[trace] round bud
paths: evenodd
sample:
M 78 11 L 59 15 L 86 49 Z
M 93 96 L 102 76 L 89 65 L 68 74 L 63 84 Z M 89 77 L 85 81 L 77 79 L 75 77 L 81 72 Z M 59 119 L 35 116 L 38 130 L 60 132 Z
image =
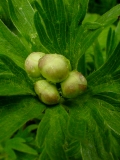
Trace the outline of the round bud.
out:
M 70 70 L 71 68 L 70 62 L 67 58 L 62 55 L 58 54 L 46 54 L 46 55 L 42 57 L 39 61 L 39 62 L 38 66 L 40 70 L 43 77 L 52 82 L 57 83 L 61 82 L 67 78 Z
M 32 53 L 26 58 L 25 63 L 25 69 L 29 76 L 36 78 L 40 76 L 40 74 L 41 76 L 40 71 L 38 67 L 38 63 L 39 59 L 45 55 L 45 53 L 39 52 L 34 52 Z
M 87 87 L 87 80 L 85 78 L 80 72 L 76 71 L 72 71 L 72 73 L 71 71 L 67 79 L 61 83 L 61 88 L 63 96 L 63 97 L 68 98 L 74 98 L 76 97 L 85 91 Z
M 40 80 L 36 82 L 34 86 L 35 91 L 39 98 L 42 102 L 48 105 L 53 105 L 59 103 L 60 99 L 60 96 L 56 87 L 54 84 L 52 84 L 45 80 Z

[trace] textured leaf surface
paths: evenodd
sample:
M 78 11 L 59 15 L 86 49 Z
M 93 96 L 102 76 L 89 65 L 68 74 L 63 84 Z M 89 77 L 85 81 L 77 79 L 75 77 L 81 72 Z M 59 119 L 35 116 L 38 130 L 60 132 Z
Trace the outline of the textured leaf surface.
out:
M 120 6 L 118 5 L 99 18 L 96 22 L 91 22 L 81 25 L 80 25 L 85 16 L 87 8 L 88 2 L 87 0 L 83 3 L 81 0 L 75 1 L 69 1 L 71 2 L 60 0 L 59 2 L 57 1 L 41 1 L 41 3 L 40 4 L 36 2 L 35 5 L 38 11 L 35 15 L 34 19 L 36 28 L 41 42 L 46 49 L 47 52 L 50 52 L 63 54 L 68 58 L 70 59 L 73 69 L 80 68 L 82 67 L 78 67 L 79 63 L 79 60 L 86 51 L 92 44 L 104 28 L 106 26 L 113 23 L 118 17 L 120 13 Z M 107 18 L 107 21 L 105 21 L 105 18 Z
M 103 64 L 104 63 L 103 54 L 99 43 L 97 39 L 94 43 L 93 47 L 94 49 L 94 57 L 95 69 L 96 69 L 100 68 Z
M 34 118 L 37 118 L 42 113 L 45 108 L 45 106 L 38 101 L 38 100 L 31 96 L 13 96 L 9 97 L 0 97 L 0 131 L 1 131 L 0 136 L 0 141 L 1 141 L 9 137 L 18 129 L 28 121 Z
M 114 132 L 114 134 L 119 135 L 120 133 L 120 115 L 116 108 L 107 102 L 107 104 L 105 101 L 98 99 L 100 100 L 95 99 L 91 97 L 86 100 L 83 97 L 71 105 L 70 113 L 70 117 L 69 121 L 68 126 L 69 133 L 72 138 L 77 140 L 76 144 L 74 144 L 74 153 L 76 154 L 80 153 L 83 159 L 92 160 L 92 159 L 96 160 L 97 159 L 101 160 L 104 159 L 104 160 L 109 159 L 113 160 L 113 155 L 114 153 L 112 149 L 113 141 L 112 142 L 113 137 L 111 136 L 110 138 L 111 133 Z M 72 149 L 68 151 L 72 153 Z M 120 143 L 116 145 L 118 145 L 119 147 Z
M 95 72 L 94 72 L 87 77 L 89 78 L 87 78 L 90 85 L 93 85 L 98 84 L 102 77 L 113 73 L 118 67 L 120 63 L 120 58 L 119 60 L 120 53 L 119 55 L 120 51 L 120 43 L 119 43 L 112 55 L 111 55 L 105 64 Z
M 51 1 L 41 1 L 41 3 L 40 4 L 36 2 L 35 4 L 38 11 L 40 15 L 40 17 L 37 12 L 35 15 L 35 19 L 34 19 L 36 27 L 40 40 L 44 47 L 50 51 L 51 52 L 56 53 L 54 52 L 64 54 L 64 52 L 66 49 L 66 37 L 68 25 L 66 21 L 67 21 L 66 18 L 65 3 L 63 0 L 55 1 L 49 0 Z
M 97 21 L 96 19 L 97 22 L 102 24 L 105 25 L 109 25 L 115 21 L 115 19 L 116 21 L 120 13 L 120 4 L 119 4 L 117 5 L 108 11 L 104 14 L 103 13 L 103 17 L 102 15 Z
M 29 53 L 26 49 L 25 47 L 17 36 L 13 33 L 5 26 L 1 20 L 0 21 L 0 54 L 6 55 L 8 56 L 17 64 L 22 68 L 24 68 L 24 63 L 25 59 Z
M 9 7 L 10 15 L 13 22 L 16 28 L 20 33 L 23 37 L 24 38 L 28 41 L 27 42 L 26 48 L 30 49 L 28 50 L 30 51 L 35 50 L 33 51 L 40 49 L 40 44 L 39 40 L 34 24 L 33 15 L 34 17 L 34 11 L 28 0 L 19 0 L 21 1 L 15 0 L 10 0 L 8 1 Z
M 75 35 L 75 30 L 82 21 L 83 20 L 86 13 L 87 8 L 88 0 L 85 0 L 84 3 L 80 0 L 76 1 L 62 1 L 64 0 L 55 1 L 49 0 L 51 1 L 40 1 L 40 3 L 37 3 L 36 1 L 35 5 L 39 13 L 35 13 L 35 15 L 34 19 L 36 28 L 41 42 L 46 49 L 47 50 L 54 53 L 55 52 L 62 54 L 66 55 L 65 56 L 70 58 L 71 54 L 73 54 L 74 53 L 70 53 L 70 47 L 72 47 L 72 45 Z
M 118 42 L 116 36 L 115 31 L 110 28 L 108 34 L 107 38 L 106 51 L 107 58 L 111 55 L 116 47 Z
M 42 112 L 46 109 L 45 114 L 40 122 L 37 132 L 36 140 L 38 145 L 40 154 L 39 157 L 40 160 L 66 160 L 70 159 L 73 160 L 77 159 L 88 160 L 120 160 L 120 91 L 120 69 L 119 71 L 120 57 L 120 45 L 119 43 L 116 49 L 107 48 L 108 52 L 115 50 L 108 57 L 107 62 L 103 65 L 103 60 L 99 61 L 99 57 L 95 56 L 96 68 L 100 68 L 87 77 L 88 83 L 88 89 L 84 94 L 72 100 L 66 101 L 64 105 L 51 106 L 47 108 L 36 99 L 31 82 L 23 70 L 24 61 L 30 50 L 35 49 L 34 43 L 38 48 L 42 43 L 41 51 L 56 53 L 56 52 L 64 55 L 71 60 L 73 69 L 77 68 L 85 72 L 85 68 L 81 66 L 78 66 L 83 57 L 83 61 L 82 65 L 85 65 L 84 54 L 105 27 L 106 26 L 113 23 L 117 19 L 120 14 L 120 5 L 117 5 L 94 22 L 85 23 L 81 24 L 84 18 L 87 10 L 88 0 L 83 1 L 83 0 L 74 1 L 62 0 L 44 0 L 35 2 L 35 6 L 37 10 L 36 15 L 27 0 L 22 0 L 17 3 L 17 0 L 9 0 L 9 8 L 12 20 L 21 35 L 25 37 L 27 44 L 25 48 L 19 38 L 9 31 L 1 21 L 0 24 L 0 40 L 1 54 L 6 56 L 1 56 L 0 64 L 1 92 L 4 93 L 0 98 L 0 141 L 2 141 L 9 137 L 28 121 L 41 115 Z M 22 142 L 18 140 L 20 145 L 12 148 L 22 151 L 25 146 L 25 150 L 29 150 L 31 148 L 26 148 L 26 145 L 21 144 Z M 12 149 L 8 150 L 15 160 L 16 156 Z M 41 44 L 36 45 L 37 39 L 36 30 L 38 34 Z M 107 45 L 111 45 L 115 35 L 111 33 L 111 42 Z M 35 96 L 28 96 L 29 93 Z M 98 44 L 96 42 L 96 48 L 98 48 Z M 33 154 L 37 154 L 33 150 Z M 25 159 L 29 159 L 28 155 Z M 97 52 L 101 53 L 99 49 Z M 34 22 L 33 21 L 33 14 L 34 16 Z M 35 30 L 33 22 L 36 28 Z
M 18 66 L 8 57 L 4 55 L 0 55 L 0 58 L 1 60 L 4 64 L 9 70 L 9 72 L 8 73 L 4 73 L 4 71 L 0 73 L 0 96 L 17 95 L 28 95 L 26 94 L 31 95 L 29 94 L 34 95 L 35 95 L 34 91 L 32 85 L 33 87 L 33 84 L 28 77 L 24 70 L 22 69 Z
M 72 53 L 71 61 L 73 61 L 72 63 L 74 67 L 77 68 L 77 67 L 79 60 L 79 59 L 92 44 L 94 41 L 98 36 L 104 28 L 106 26 L 112 24 L 116 19 L 117 21 L 117 19 L 120 14 L 120 5 L 118 5 L 114 7 L 103 15 L 95 22 L 86 23 L 80 26 L 77 33 L 75 38 L 71 44 L 72 48 L 70 50 L 71 55 Z M 75 67 L 74 65 L 75 63 L 76 65 Z
M 17 150 L 18 151 L 27 153 L 35 155 L 37 155 L 37 151 L 32 148 L 26 144 L 25 143 L 26 141 L 22 138 L 18 137 L 14 137 L 16 138 L 9 139 L 6 144 L 7 147 L 13 149 Z
M 88 82 L 89 86 L 86 94 L 82 95 L 77 99 L 68 103 L 70 111 L 70 116 L 68 124 L 68 131 L 71 138 L 69 142 L 67 153 L 69 156 L 83 159 L 88 160 L 96 159 L 101 160 L 115 160 L 120 158 L 120 149 L 115 149 L 115 147 L 120 148 L 120 106 L 120 70 L 115 71 L 119 66 L 119 43 L 115 51 L 111 55 L 105 64 L 99 69 L 88 77 Z
M 72 46 L 73 48 L 71 52 L 73 53 L 72 56 L 71 61 L 73 65 L 74 63 L 74 68 L 76 69 L 79 63 L 78 64 L 79 60 L 86 51 L 93 43 L 95 40 L 99 35 L 103 29 L 102 25 L 100 24 L 99 23 L 96 27 L 96 24 L 92 23 L 94 24 L 90 23 L 86 23 L 88 24 L 84 24 L 80 26 L 75 38 L 74 43 L 73 41 L 73 46 Z
M 37 133 L 37 142 L 39 146 L 40 147 L 44 148 L 43 152 L 41 153 L 40 158 L 42 160 L 41 156 L 42 157 L 47 157 L 47 154 L 50 159 L 54 160 L 58 159 L 59 160 L 66 160 L 67 158 L 64 150 L 65 140 L 66 124 L 68 116 L 66 112 L 63 107 L 59 105 L 49 109 L 47 109 L 45 115 L 40 124 Z
M 78 31 L 78 33 L 75 39 L 76 40 L 75 44 L 74 51 L 71 52 L 76 53 L 79 55 L 75 57 L 81 57 L 94 41 L 98 36 L 101 32 L 104 27 L 111 24 L 116 20 L 117 20 L 117 19 L 120 14 L 120 5 L 118 5 L 114 7 L 99 18 L 97 19 L 99 20 L 95 20 L 97 21 L 90 24 L 92 25 L 89 25 L 83 24 Z M 77 58 L 74 60 L 77 61 Z M 79 42 L 78 40 L 79 37 Z M 108 20 L 105 20 L 106 19 Z
M 44 149 L 40 155 L 39 158 L 39 160 L 46 160 L 44 159 L 50 160 L 50 158 L 47 153 L 45 149 Z

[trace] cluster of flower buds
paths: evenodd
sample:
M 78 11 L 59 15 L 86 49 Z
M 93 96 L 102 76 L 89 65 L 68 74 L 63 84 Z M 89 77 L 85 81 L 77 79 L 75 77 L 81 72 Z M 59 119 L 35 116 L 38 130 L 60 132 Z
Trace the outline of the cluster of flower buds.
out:
M 79 72 L 75 70 L 71 71 L 71 66 L 70 62 L 65 56 L 58 54 L 47 54 L 40 52 L 33 52 L 26 58 L 25 63 L 25 69 L 29 76 L 33 77 L 38 78 L 41 76 L 44 77 L 44 80 L 37 80 L 39 81 L 35 82 L 34 87 L 35 91 L 39 98 L 42 102 L 48 105 L 52 105 L 56 104 L 60 102 L 61 96 L 64 98 L 74 98 L 76 97 L 85 91 L 87 87 L 87 81 L 83 75 Z M 62 95 L 60 95 L 59 90 L 56 85 L 56 84 L 60 83 L 61 88 L 60 88 Z

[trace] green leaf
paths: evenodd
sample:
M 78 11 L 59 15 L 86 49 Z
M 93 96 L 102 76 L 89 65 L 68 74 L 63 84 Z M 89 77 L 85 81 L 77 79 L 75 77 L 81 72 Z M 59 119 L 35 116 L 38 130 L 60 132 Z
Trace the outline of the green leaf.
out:
M 87 118 L 89 115 L 89 108 L 85 107 L 84 104 L 85 103 L 83 98 L 83 101 L 79 100 L 81 101 L 77 101 L 77 100 L 73 102 L 70 103 L 71 108 L 70 109 L 70 118 L 68 123 L 68 127 L 69 133 L 72 137 L 76 139 L 76 138 L 83 139 L 84 139 L 85 135 L 85 133 L 87 125 Z M 80 104 L 78 103 L 81 102 Z
M 79 60 L 86 51 L 93 43 L 98 36 L 101 32 L 103 30 L 103 26 L 102 25 L 98 23 L 93 23 L 93 22 L 91 23 L 87 23 L 80 26 L 77 33 L 75 38 L 71 45 L 74 48 L 72 49 L 71 50 L 71 54 L 72 54 L 70 58 L 73 68 L 75 68 L 76 69 L 79 63 Z
M 102 66 L 104 62 L 103 55 L 100 45 L 98 41 L 99 40 L 96 40 L 93 45 L 94 51 L 94 58 L 95 68 L 96 70 Z
M 117 5 L 113 7 L 108 11 L 104 14 L 98 19 L 95 21 L 97 22 L 104 25 L 104 26 L 109 25 L 116 21 L 117 20 L 119 15 L 120 15 L 120 4 Z
M 106 102 L 101 100 L 102 101 L 99 101 L 100 104 L 98 110 L 101 116 L 102 118 L 103 116 L 103 118 L 106 123 L 107 127 L 108 127 L 116 133 L 120 135 L 120 116 L 119 112 L 116 111 L 114 107 L 110 106 L 112 105 L 107 103 Z
M 88 23 L 81 25 L 76 33 L 75 40 L 74 38 L 72 42 L 71 43 L 71 49 L 70 53 L 72 54 L 70 58 L 71 62 L 72 62 L 73 68 L 75 68 L 76 70 L 79 60 L 81 57 L 92 44 L 104 28 L 106 26 L 112 24 L 116 19 L 117 21 L 117 19 L 120 14 L 120 5 L 117 5 L 107 12 L 97 20 L 95 22 L 89 23 Z
M 12 160 L 10 159 L 15 160 L 16 160 L 17 157 L 15 153 L 11 148 L 7 147 L 6 146 L 5 151 L 6 152 L 8 159 Z
M 37 138 L 36 136 L 37 142 L 39 147 L 43 147 L 45 150 L 42 151 L 45 152 L 46 152 L 50 158 L 50 159 L 57 160 L 55 159 L 62 160 L 66 160 L 67 158 L 64 150 L 65 140 L 65 136 L 67 121 L 68 116 L 67 113 L 62 106 L 59 105 L 51 108 L 49 108 L 47 109 L 44 117 L 39 125 L 37 133 Z M 44 156 L 45 158 L 47 155 L 46 156 L 44 152 Z M 42 154 L 43 156 L 43 153 L 41 153 Z
M 0 74 L 3 73 L 9 73 L 10 71 L 6 65 L 0 60 Z
M 25 59 L 28 55 L 29 53 L 26 49 L 25 47 L 17 36 L 13 33 L 3 24 L 1 20 L 0 21 L 0 47 L 1 51 L 0 54 L 2 54 L 8 56 L 17 64 L 22 68 L 24 68 L 24 63 Z
M 25 71 L 18 66 L 8 57 L 4 55 L 0 55 L 0 58 L 3 63 L 8 67 L 11 72 L 7 73 L 4 73 L 4 72 L 0 74 L 0 88 L 1 88 L 0 92 L 0 96 L 13 95 L 28 95 L 26 94 L 31 95 L 29 94 L 35 95 L 34 91 L 32 86 L 33 86 L 32 82 L 30 80 L 27 75 Z
M 100 83 L 100 81 L 99 81 L 101 78 L 102 77 L 113 73 L 118 67 L 120 63 L 119 56 L 120 56 L 119 52 L 120 54 L 120 42 L 111 56 L 110 56 L 106 63 L 99 68 L 96 72 L 94 72 L 87 77 L 88 83 L 88 84 L 92 86 Z
M 45 105 L 41 104 L 37 99 L 31 96 L 12 96 L 10 97 L 1 97 L 0 102 L 0 132 L 0 141 L 2 141 L 7 138 L 9 137 L 22 126 L 28 121 L 34 118 L 36 118 L 41 115 L 41 114 L 45 108 Z
M 68 157 L 75 157 L 75 155 L 77 155 L 80 150 L 81 147 L 79 141 L 75 139 L 70 138 L 69 142 L 70 140 L 69 144 L 68 149 L 67 147 L 66 153 Z
M 112 54 L 118 43 L 117 38 L 115 34 L 115 31 L 110 28 L 108 34 L 106 46 L 106 54 L 107 58 Z
M 78 25 L 81 25 L 84 18 L 87 12 L 88 4 L 88 0 L 83 0 L 85 1 L 81 0 L 76 1 L 73 0 L 69 1 L 66 7 L 66 8 L 68 11 L 68 18 L 70 25 L 70 46 L 72 41 L 73 43 L 73 39 L 76 33 L 76 28 L 78 28 Z
M 82 56 L 79 60 L 77 68 L 77 70 L 83 74 L 85 77 L 87 72 L 86 65 L 86 59 L 85 54 L 83 55 Z
M 46 1 L 48 2 L 42 1 L 39 5 L 36 1 L 35 5 L 39 13 L 40 14 L 36 13 L 34 18 L 35 24 L 40 40 L 44 47 L 49 51 L 54 53 L 55 52 L 63 54 L 68 58 L 69 58 L 72 64 L 73 69 L 76 69 L 80 58 L 90 46 L 102 31 L 104 26 L 108 25 L 108 23 L 113 23 L 113 19 L 116 20 L 118 15 L 120 14 L 120 12 L 119 5 L 112 9 L 112 10 L 108 11 L 108 13 L 100 17 L 96 22 L 88 23 L 81 25 L 78 30 L 78 24 L 81 23 L 85 16 L 88 2 L 87 0 L 83 3 L 80 1 L 73 2 L 73 1 L 69 2 L 67 1 L 63 3 L 63 2 L 64 1 L 60 0 L 58 4 L 58 1 L 52 2 L 54 1 Z M 104 22 L 103 19 L 106 18 L 107 16 L 107 23 Z M 109 18 L 109 14 L 112 14 L 112 22 L 110 16 Z M 65 13 L 68 13 L 67 17 L 66 18 Z M 63 42 L 63 40 L 67 40 Z M 62 35 L 62 37 L 59 36 Z M 63 25 L 63 30 L 62 28 Z M 67 31 L 66 33 L 64 32 Z M 64 33 L 63 35 L 61 34 Z
M 77 2 L 77 1 L 73 3 L 76 3 L 75 9 L 74 7 L 73 9 L 73 13 L 75 16 L 76 17 L 74 21 L 74 16 L 73 18 L 74 22 L 75 20 L 77 24 L 79 21 L 79 26 L 81 24 L 84 19 L 87 12 L 88 6 L 89 1 L 87 0 L 80 0 Z M 76 9 L 80 9 L 79 10 L 77 14 L 75 12 Z M 72 5 L 71 6 L 72 8 Z M 79 8 L 79 7 L 80 7 L 81 8 Z
M 113 92 L 118 94 L 120 89 L 120 83 L 114 81 L 109 79 L 110 80 L 108 84 L 108 82 L 104 83 L 102 83 L 93 87 L 94 86 L 90 87 L 91 96 L 92 95 L 94 95 L 99 93 L 108 92 Z
M 51 52 L 49 53 L 53 52 L 57 52 L 56 51 L 52 45 L 53 45 L 49 36 L 47 35 L 46 30 L 44 27 L 44 24 L 43 26 L 42 21 L 37 11 L 34 16 L 34 21 L 36 28 L 37 31 L 39 36 L 40 41 L 45 48 L 46 50 L 46 52 Z
M 100 93 L 94 96 L 96 98 L 106 102 L 112 105 L 111 106 L 110 108 L 113 110 L 117 110 L 116 111 L 120 112 L 120 106 L 119 108 L 120 102 L 119 98 L 116 97 L 120 97 L 120 94 L 119 94 L 112 92 L 103 92 L 101 93 Z M 115 97 L 117 98 L 114 98 Z
M 84 159 L 90 160 L 94 159 L 94 160 L 98 159 L 109 160 L 109 159 L 113 160 L 113 152 L 112 147 L 114 146 L 113 143 L 111 136 L 110 138 L 110 133 L 113 132 L 118 135 L 120 134 L 120 116 L 116 109 L 113 110 L 114 107 L 107 103 L 101 100 L 93 99 L 95 98 L 89 97 L 83 96 L 83 97 L 79 99 L 75 102 L 74 103 L 70 103 L 70 117 L 68 125 L 68 129 L 70 137 L 74 138 L 75 141 L 76 139 L 76 148 L 74 148 L 73 153 L 77 154 L 79 153 L 82 157 Z M 72 146 L 68 149 L 72 151 Z
M 6 142 L 6 146 L 9 148 L 22 152 L 29 153 L 30 154 L 37 155 L 37 151 L 32 148 L 26 144 L 24 143 L 26 142 L 23 138 L 17 137 L 10 139 Z
M 119 69 L 112 74 L 113 79 L 119 81 L 120 83 L 120 69 Z
M 9 25 L 10 21 L 9 19 L 10 19 L 7 3 L 7 0 L 1 1 L 3 0 L 0 0 L 1 8 L 0 9 L 0 13 L 2 9 L 3 13 L 1 16 L 1 20 L 2 19 L 8 22 Z
M 50 0 L 48 1 L 41 1 L 41 3 L 35 2 L 35 5 L 39 13 L 39 16 L 37 12 L 35 15 L 35 20 L 34 18 L 36 28 L 41 42 L 46 49 L 53 53 L 59 53 L 63 54 L 66 48 L 66 38 L 67 30 L 66 17 L 65 8 L 65 4 L 63 0 L 55 1 Z
M 35 3 L 36 9 L 37 7 L 38 12 L 35 13 L 34 20 L 35 25 L 41 42 L 46 49 L 47 52 L 58 53 L 62 54 L 71 59 L 71 61 L 73 57 L 71 57 L 73 53 L 72 53 L 71 49 L 74 43 L 74 37 L 76 33 L 76 30 L 84 18 L 84 17 L 86 13 L 88 2 L 88 0 L 84 1 L 84 3 L 81 1 L 72 1 L 70 2 L 66 1 L 64 2 L 63 0 L 55 1 L 49 0 L 51 1 L 41 1 L 40 3 L 36 2 Z M 39 15 L 38 13 L 39 11 Z
M 115 160 L 116 158 L 118 160 L 120 156 L 120 152 L 119 148 L 120 144 L 120 139 L 119 135 L 118 135 L 113 132 L 111 132 L 110 137 L 112 141 L 112 145 L 111 146 L 113 152 L 113 156 Z
M 0 98 L 0 142 L 12 136 L 14 132 L 24 125 L 28 121 L 41 115 L 45 109 L 47 109 L 39 125 L 36 138 L 40 153 L 39 160 L 65 160 L 69 159 L 100 160 L 116 160 L 120 159 L 120 108 L 119 110 L 120 102 L 120 70 L 115 71 L 119 66 L 119 61 L 120 43 L 113 53 L 109 57 L 106 63 L 101 66 L 103 62 L 98 60 L 99 56 L 95 57 L 97 71 L 87 77 L 88 83 L 88 90 L 82 95 L 72 100 L 66 100 L 64 109 L 62 103 L 56 106 L 52 106 L 48 108 L 34 97 L 32 96 L 20 96 L 30 93 L 35 96 L 30 79 L 27 76 L 23 69 L 24 61 L 29 53 L 30 46 L 35 47 L 36 43 L 36 36 L 33 31 L 33 16 L 34 12 L 27 0 L 23 1 L 23 0 L 17 3 L 17 0 L 9 0 L 9 6 L 12 19 L 19 31 L 26 39 L 30 45 L 25 47 L 19 39 L 5 27 L 3 23 L 0 23 L 0 42 L 1 54 L 6 56 L 1 56 L 0 66 L 1 92 L 5 93 Z M 42 46 L 41 50 L 45 50 L 46 53 L 51 52 L 56 52 L 64 55 L 71 60 L 73 69 L 78 68 L 84 72 L 85 72 L 85 59 L 84 54 L 98 36 L 105 26 L 114 22 L 120 13 L 120 5 L 116 6 L 98 19 L 96 22 L 81 24 L 85 16 L 88 2 L 87 0 L 75 1 L 52 0 L 48 1 L 44 1 L 35 2 L 35 5 L 38 11 L 34 14 L 34 21 Z M 28 145 L 24 144 L 24 140 L 19 139 L 18 137 L 14 137 L 11 142 L 12 148 L 29 153 L 31 152 L 36 155 L 36 151 L 31 150 Z M 15 160 L 16 156 L 14 152 L 8 148 L 8 151 Z M 25 131 L 22 136 L 24 137 L 30 131 Z M 95 48 L 98 48 L 99 44 L 97 42 Z M 18 18 L 20 18 L 20 22 L 17 22 Z M 22 22 L 24 26 L 19 26 Z M 26 30 L 26 26 L 28 27 L 28 31 Z M 100 53 L 99 49 L 96 53 Z M 84 58 L 84 62 L 80 63 Z M 34 38 L 31 40 L 31 35 Z M 68 114 L 65 109 L 65 107 L 68 111 Z M 25 157 L 28 159 L 29 155 Z M 31 14 L 28 13 L 32 10 Z M 4 66 L 6 66 L 4 71 Z
M 1 87 L 0 92 L 0 96 L 4 96 L 19 95 L 35 95 L 35 93 L 28 87 L 22 84 L 20 84 L 21 82 L 18 78 L 13 75 L 9 74 L 0 74 L 0 89 Z
M 118 41 L 120 41 L 120 22 L 119 20 L 115 30 L 116 36 Z
M 21 68 L 12 60 L 7 56 L 5 55 L 0 54 L 0 59 L 6 66 L 9 70 L 10 71 L 12 72 L 8 72 L 14 74 L 16 76 L 20 76 L 18 77 L 22 79 L 26 79 L 26 82 L 27 80 L 30 84 L 30 80 L 27 75 L 25 71 Z
M 46 152 L 45 148 L 40 155 L 39 158 L 39 160 L 50 160 L 50 158 Z
M 32 131 L 36 130 L 38 127 L 38 125 L 36 124 L 30 124 L 32 125 L 28 125 L 23 131 L 23 127 L 19 129 L 19 130 L 15 136 L 15 137 L 19 137 L 23 138 L 27 140 L 27 139 L 32 138 Z
M 34 15 L 34 11 L 28 0 L 23 0 L 19 1 L 15 0 L 10 0 L 8 1 L 9 7 L 10 15 L 13 22 L 15 26 L 22 36 L 26 39 L 28 44 L 27 44 L 26 48 L 28 48 L 29 52 L 33 50 L 34 50 L 34 51 L 42 49 L 39 47 L 41 47 L 37 33 L 34 25 L 34 21 L 33 19 Z

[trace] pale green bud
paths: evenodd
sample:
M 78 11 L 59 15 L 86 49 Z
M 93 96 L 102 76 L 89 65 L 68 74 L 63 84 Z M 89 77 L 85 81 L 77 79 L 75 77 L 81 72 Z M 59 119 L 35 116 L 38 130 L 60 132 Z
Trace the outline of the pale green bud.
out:
M 39 61 L 39 62 L 38 66 L 43 77 L 52 82 L 57 83 L 61 82 L 67 78 L 70 70 L 71 68 L 70 62 L 67 58 L 62 55 L 58 54 L 46 54 L 46 55 L 42 57 Z
M 46 53 L 38 52 L 34 52 L 32 53 L 26 58 L 25 63 L 25 69 L 29 76 L 36 78 L 40 76 L 40 74 L 41 76 L 40 71 L 38 67 L 38 63 L 39 59 L 43 57 L 45 54 Z
M 59 103 L 60 99 L 60 96 L 57 89 L 55 85 L 50 83 L 46 80 L 40 80 L 36 82 L 34 86 L 35 91 L 39 98 L 42 102 L 48 105 L 53 105 Z
M 61 83 L 61 88 L 63 96 L 63 97 L 68 98 L 74 98 L 76 97 L 85 91 L 87 87 L 87 80 L 85 78 L 80 72 L 76 71 L 72 71 L 71 73 L 70 71 L 68 78 L 64 81 Z

